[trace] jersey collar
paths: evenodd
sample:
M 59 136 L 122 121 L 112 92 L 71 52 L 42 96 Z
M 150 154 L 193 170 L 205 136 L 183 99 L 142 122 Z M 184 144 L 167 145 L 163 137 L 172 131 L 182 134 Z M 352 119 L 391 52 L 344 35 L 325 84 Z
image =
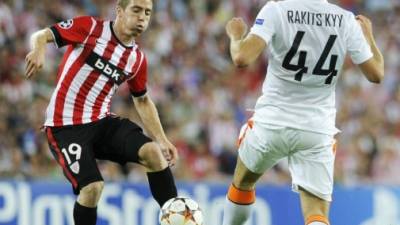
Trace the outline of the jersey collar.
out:
M 132 41 L 132 43 L 128 45 L 125 44 L 120 41 L 116 35 L 114 31 L 113 26 L 114 21 L 110 21 L 110 29 L 113 36 L 117 41 L 119 44 L 126 48 L 133 48 L 135 45 L 135 41 Z

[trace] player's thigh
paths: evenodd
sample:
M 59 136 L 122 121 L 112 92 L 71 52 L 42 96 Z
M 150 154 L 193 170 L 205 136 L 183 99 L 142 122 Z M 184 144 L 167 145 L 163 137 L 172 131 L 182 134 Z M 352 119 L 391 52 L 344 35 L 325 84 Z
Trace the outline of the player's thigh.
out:
M 301 149 L 289 157 L 289 167 L 292 177 L 293 186 L 294 190 L 298 190 L 300 187 L 319 198 L 329 202 L 331 199 L 333 188 L 333 178 L 335 154 L 335 140 L 332 135 L 328 135 L 302 131 L 299 131 L 300 133 L 298 137 L 299 142 L 294 148 Z
M 271 168 L 280 160 L 286 156 L 288 151 L 285 147 L 285 145 L 281 136 L 284 128 L 281 127 L 269 128 L 255 122 L 253 123 L 249 123 L 241 129 L 241 133 L 239 139 L 239 157 L 247 169 L 256 174 L 263 174 L 266 170 Z
M 53 155 L 62 169 L 64 174 L 72 185 L 75 194 L 79 194 L 80 189 L 93 182 L 102 181 L 103 179 L 97 166 L 93 151 L 93 141 L 95 133 L 92 129 L 97 129 L 92 125 L 80 125 L 78 126 L 71 126 L 55 128 L 46 127 L 46 132 L 50 148 Z
M 108 120 L 104 128 L 105 134 L 102 141 L 96 143 L 97 148 L 96 149 L 96 158 L 109 160 L 123 164 L 131 162 L 140 163 L 139 153 L 139 149 L 147 143 L 152 142 L 152 140 L 144 134 L 142 129 L 136 124 L 132 122 L 129 119 L 116 117 Z

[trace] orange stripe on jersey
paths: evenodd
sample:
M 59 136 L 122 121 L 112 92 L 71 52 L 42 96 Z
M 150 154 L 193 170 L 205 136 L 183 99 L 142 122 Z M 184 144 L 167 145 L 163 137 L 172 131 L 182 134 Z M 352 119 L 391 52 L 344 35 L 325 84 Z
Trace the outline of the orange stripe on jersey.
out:
M 308 217 L 306 221 L 306 225 L 307 225 L 313 222 L 322 222 L 328 225 L 329 225 L 329 221 L 328 220 L 325 216 L 319 215 L 314 215 L 309 217 Z
M 255 202 L 255 192 L 254 190 L 250 191 L 246 191 L 240 190 L 237 188 L 232 184 L 229 189 L 228 194 L 228 199 L 233 202 L 237 204 L 243 205 L 247 205 L 251 204 Z

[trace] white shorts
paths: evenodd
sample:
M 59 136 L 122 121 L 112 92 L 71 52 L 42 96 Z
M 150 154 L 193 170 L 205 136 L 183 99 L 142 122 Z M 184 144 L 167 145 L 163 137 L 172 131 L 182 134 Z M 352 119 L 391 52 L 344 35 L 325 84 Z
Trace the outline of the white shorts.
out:
M 266 125 L 251 121 L 242 127 L 239 138 L 239 157 L 250 171 L 261 174 L 275 165 L 280 160 L 287 157 L 292 180 L 293 191 L 298 191 L 299 186 L 300 187 L 320 198 L 330 202 L 333 199 L 331 197 L 333 189 L 333 176 L 335 153 L 335 140 L 333 135 L 322 134 L 290 128 L 271 125 Z

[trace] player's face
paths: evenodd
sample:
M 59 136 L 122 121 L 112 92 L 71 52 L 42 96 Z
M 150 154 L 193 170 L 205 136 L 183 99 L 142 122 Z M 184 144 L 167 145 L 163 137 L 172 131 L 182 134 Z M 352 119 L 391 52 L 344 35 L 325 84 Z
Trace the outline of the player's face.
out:
M 147 29 L 152 12 L 153 5 L 152 0 L 131 0 L 125 9 L 118 9 L 117 13 L 121 20 L 124 33 L 136 37 L 138 36 Z

